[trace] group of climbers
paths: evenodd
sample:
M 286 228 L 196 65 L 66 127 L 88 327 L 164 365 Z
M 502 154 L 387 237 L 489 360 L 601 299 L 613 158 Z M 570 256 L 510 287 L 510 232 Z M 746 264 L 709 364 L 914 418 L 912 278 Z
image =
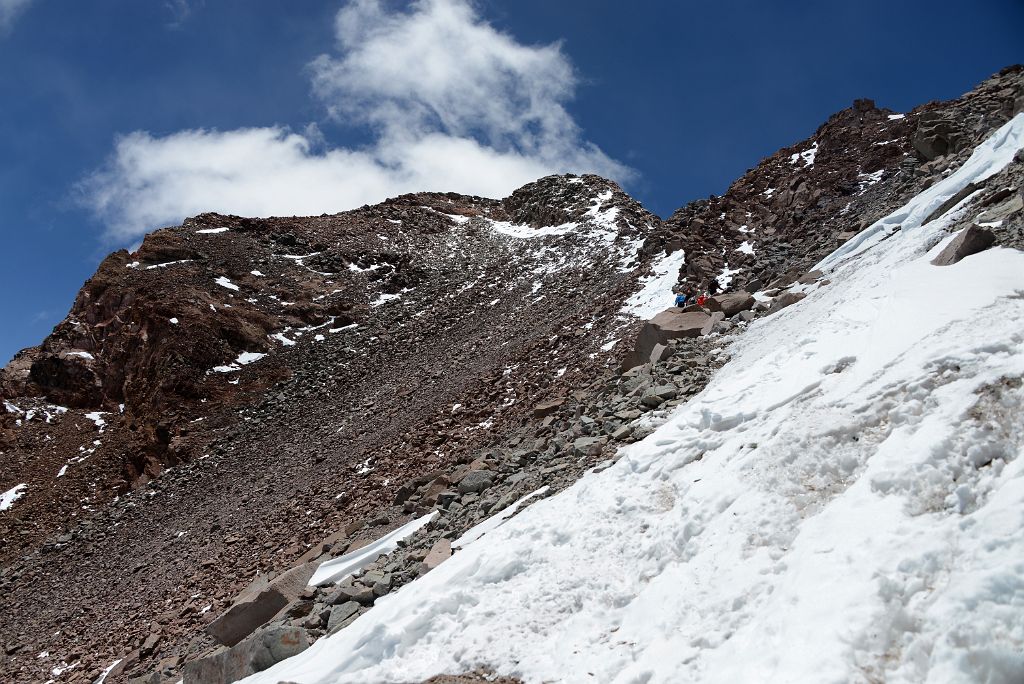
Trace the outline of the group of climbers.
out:
M 717 279 L 712 278 L 706 288 L 697 295 L 693 286 L 689 284 L 685 284 L 675 289 L 675 295 L 674 306 L 681 308 L 691 304 L 695 304 L 700 307 L 704 306 L 708 298 L 716 295 L 719 291 L 719 284 Z

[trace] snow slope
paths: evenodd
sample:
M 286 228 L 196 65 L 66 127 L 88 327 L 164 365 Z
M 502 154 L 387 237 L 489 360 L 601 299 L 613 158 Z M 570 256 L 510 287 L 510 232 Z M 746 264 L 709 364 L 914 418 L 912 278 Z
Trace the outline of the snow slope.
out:
M 825 262 L 836 267 L 830 283 L 774 316 L 756 321 L 731 349 L 732 358 L 705 389 L 648 438 L 627 448 L 615 466 L 587 476 L 559 495 L 540 501 L 474 542 L 423 578 L 388 596 L 348 628 L 245 682 L 249 684 L 410 681 L 485 665 L 531 682 L 1024 682 L 1024 459 L 1019 458 L 1024 442 L 1024 253 L 995 248 L 946 268 L 928 262 L 946 242 L 947 217 L 839 252 Z M 990 161 L 1022 146 L 1023 116 L 997 132 L 980 153 Z

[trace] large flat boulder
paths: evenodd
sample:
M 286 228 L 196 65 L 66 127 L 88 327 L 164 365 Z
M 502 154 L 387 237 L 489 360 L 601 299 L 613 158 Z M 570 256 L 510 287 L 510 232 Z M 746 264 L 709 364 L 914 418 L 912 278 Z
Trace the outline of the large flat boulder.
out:
M 251 634 L 298 598 L 305 588 L 317 567 L 317 563 L 308 563 L 292 569 L 273 579 L 258 578 L 246 589 L 242 592 L 231 606 L 207 627 L 207 631 L 219 642 L 227 646 L 234 646 Z
M 739 312 L 751 309 L 755 303 L 755 299 L 749 292 L 743 291 L 717 295 L 709 298 L 706 304 L 708 309 L 713 312 L 719 311 L 723 312 L 726 318 L 730 318 Z
M 995 243 L 995 236 L 990 230 L 972 225 L 962 231 L 933 259 L 931 263 L 939 266 L 952 265 L 966 257 L 987 249 Z
M 266 669 L 281 661 L 304 651 L 310 644 L 309 636 L 304 629 L 293 626 L 274 625 L 251 635 L 233 647 L 225 648 L 206 657 L 186 664 L 183 669 L 183 684 L 229 684 Z
M 624 362 L 623 367 L 627 369 L 648 362 L 657 344 L 665 345 L 674 340 L 699 337 L 710 332 L 714 322 L 708 314 L 702 311 L 685 311 L 675 306 L 661 312 L 643 326 L 636 339 L 634 350 Z

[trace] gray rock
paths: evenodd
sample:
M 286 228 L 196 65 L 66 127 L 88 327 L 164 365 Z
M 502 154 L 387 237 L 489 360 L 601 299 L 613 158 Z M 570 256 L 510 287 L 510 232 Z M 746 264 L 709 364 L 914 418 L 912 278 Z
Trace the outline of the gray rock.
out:
M 337 605 L 349 602 L 356 602 L 363 605 L 368 605 L 372 604 L 375 597 L 372 588 L 359 584 L 351 584 L 339 587 L 327 597 L 326 602 L 330 605 Z
M 709 322 L 703 330 L 702 334 L 707 335 L 714 329 L 717 324 L 725 319 L 725 313 L 720 311 L 711 312 Z
M 207 657 L 184 664 L 183 677 L 184 684 L 228 684 L 266 669 L 283 660 L 302 652 L 309 646 L 310 642 L 307 632 L 301 628 L 293 626 L 271 626 L 249 636 L 231 648 L 224 648 Z
M 468 473 L 458 484 L 458 489 L 459 493 L 465 494 L 470 492 L 479 493 L 490 487 L 493 483 L 495 473 L 488 470 L 476 470 Z
M 933 259 L 931 263 L 938 266 L 952 265 L 966 257 L 985 250 L 992 246 L 995 241 L 995 235 L 987 229 L 972 225 L 962 231 Z
M 644 393 L 641 402 L 647 407 L 655 408 L 667 401 L 675 398 L 678 394 L 678 389 L 673 385 L 660 385 L 649 389 Z
M 955 150 L 962 136 L 957 125 L 952 121 L 934 112 L 926 112 L 920 115 L 918 129 L 912 137 L 911 141 L 914 148 L 925 160 L 931 160 Z
M 603 437 L 581 437 L 573 441 L 573 446 L 574 454 L 579 457 L 595 455 L 601 451 L 605 441 Z
M 658 363 L 671 357 L 674 351 L 672 347 L 660 343 L 655 345 L 650 355 L 649 361 L 652 363 Z
M 359 613 L 360 608 L 360 604 L 354 601 L 347 602 L 333 606 L 330 612 L 327 625 L 327 629 L 329 633 L 333 633 L 337 629 L 349 618 Z
M 142 676 L 129 679 L 127 684 L 164 684 L 165 680 L 164 676 L 159 672 L 152 672 L 152 673 Z
M 368 570 L 359 577 L 360 582 L 367 586 L 371 586 L 382 579 L 384 575 L 383 571 L 375 570 Z
M 373 593 L 378 597 L 386 595 L 391 589 L 393 581 L 393 575 L 389 573 L 382 575 L 382 578 L 373 585 Z

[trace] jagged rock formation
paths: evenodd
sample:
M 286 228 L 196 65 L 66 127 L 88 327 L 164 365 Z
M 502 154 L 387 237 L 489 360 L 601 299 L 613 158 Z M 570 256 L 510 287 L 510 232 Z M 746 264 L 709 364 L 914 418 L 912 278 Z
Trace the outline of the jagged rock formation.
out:
M 688 204 L 663 222 L 610 182 L 593 176 L 548 176 L 500 200 L 423 192 L 332 216 L 255 219 L 205 214 L 149 235 L 137 252 L 111 254 L 82 289 L 69 315 L 39 347 L 22 351 L 0 374 L 0 492 L 24 484 L 17 501 L 0 513 L 0 608 L 4 615 L 0 678 L 40 682 L 66 666 L 62 681 L 92 681 L 108 663 L 124 657 L 107 682 L 160 669 L 171 677 L 217 646 L 208 627 L 259 574 L 288 569 L 379 537 L 407 517 L 439 510 L 442 516 L 397 555 L 369 569 L 381 576 L 330 599 L 322 592 L 288 599 L 308 603 L 277 626 L 318 636 L 366 611 L 386 574 L 385 593 L 418 576 L 430 554 L 488 515 L 545 484 L 555 491 L 613 455 L 615 445 L 642 437 L 659 412 L 695 394 L 723 359 L 716 350 L 755 316 L 767 315 L 804 294 L 778 289 L 795 282 L 824 254 L 955 166 L 978 140 L 1024 107 L 1024 70 L 1013 66 L 957 100 L 897 115 L 864 100 L 830 118 L 811 139 L 780 151 L 737 180 L 723 196 Z M 631 370 L 619 372 L 642 325 L 622 309 L 649 266 L 681 248 L 687 256 L 677 282 L 703 287 L 714 277 L 729 291 L 708 310 L 671 314 L 702 317 L 694 339 L 653 338 Z M 1020 185 L 1021 163 L 983 197 L 997 242 L 1019 247 Z M 777 295 L 770 308 L 745 292 Z M 812 273 L 800 285 L 817 286 Z

